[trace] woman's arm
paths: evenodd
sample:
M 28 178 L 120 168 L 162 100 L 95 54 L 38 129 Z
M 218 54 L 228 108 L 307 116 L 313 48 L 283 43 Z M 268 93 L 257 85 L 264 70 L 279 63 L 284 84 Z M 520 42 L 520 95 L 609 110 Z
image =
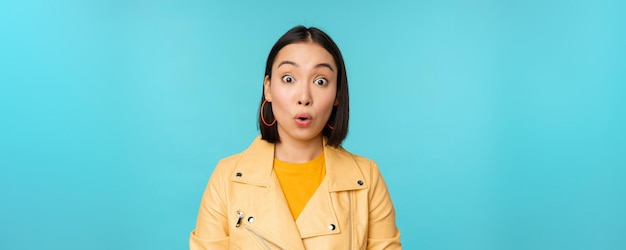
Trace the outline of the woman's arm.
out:
M 190 250 L 221 249 L 229 249 L 228 217 L 226 213 L 227 209 L 226 201 L 225 197 L 227 196 L 226 187 L 227 177 L 224 173 L 223 162 L 220 162 L 213 172 L 203 195 L 199 211 L 195 230 L 192 231 L 190 237 Z
M 371 187 L 369 195 L 369 227 L 367 249 L 401 249 L 400 237 L 400 233 L 396 225 L 395 210 L 392 203 L 388 190 L 380 172 L 376 164 L 373 163 L 371 174 Z

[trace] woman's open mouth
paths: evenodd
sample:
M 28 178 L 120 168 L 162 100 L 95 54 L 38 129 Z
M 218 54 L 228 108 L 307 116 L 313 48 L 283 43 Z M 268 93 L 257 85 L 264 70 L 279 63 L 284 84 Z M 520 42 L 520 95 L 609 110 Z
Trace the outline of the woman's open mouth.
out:
M 295 119 L 297 125 L 301 127 L 309 126 L 312 120 L 311 116 L 308 114 L 302 113 L 304 114 L 298 114 Z

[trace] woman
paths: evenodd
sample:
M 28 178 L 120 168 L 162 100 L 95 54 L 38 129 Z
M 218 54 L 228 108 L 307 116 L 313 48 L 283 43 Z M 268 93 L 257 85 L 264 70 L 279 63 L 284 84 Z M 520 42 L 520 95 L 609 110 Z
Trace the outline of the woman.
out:
M 399 232 L 395 223 L 395 212 L 386 186 L 375 163 L 368 159 L 351 154 L 339 146 L 347 135 L 349 111 L 348 83 L 342 56 L 338 48 L 331 38 L 318 29 L 299 26 L 291 29 L 278 40 L 270 52 L 267 61 L 259 117 L 260 136 L 243 152 L 220 161 L 214 171 L 203 196 L 195 230 L 190 235 L 190 249 L 400 249 Z

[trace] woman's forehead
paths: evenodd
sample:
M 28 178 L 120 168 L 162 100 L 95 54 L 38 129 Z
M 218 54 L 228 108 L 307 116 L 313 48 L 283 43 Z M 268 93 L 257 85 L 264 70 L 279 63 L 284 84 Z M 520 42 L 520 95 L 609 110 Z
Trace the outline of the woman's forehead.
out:
M 332 71 L 336 71 L 336 66 L 332 55 L 327 50 L 317 43 L 309 42 L 304 43 L 295 43 L 287 45 L 279 51 L 273 64 L 273 67 L 281 67 L 284 65 L 288 65 L 303 68 L 313 68 L 321 64 L 329 65 Z

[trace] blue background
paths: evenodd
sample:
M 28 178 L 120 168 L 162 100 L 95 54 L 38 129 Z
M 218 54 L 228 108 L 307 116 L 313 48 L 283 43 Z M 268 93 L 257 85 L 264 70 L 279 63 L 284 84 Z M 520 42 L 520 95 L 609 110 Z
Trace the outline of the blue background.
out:
M 351 91 L 351 126 L 345 148 L 378 161 L 394 200 L 405 249 L 626 249 L 626 3 L 622 1 L 409 1 L 191 1 L 28 1 L 0 1 L 0 249 L 186 249 L 204 187 L 217 160 L 245 149 L 257 134 L 256 119 L 266 57 L 273 43 L 288 29 L 299 24 L 321 27 L 335 39 L 345 55 Z

